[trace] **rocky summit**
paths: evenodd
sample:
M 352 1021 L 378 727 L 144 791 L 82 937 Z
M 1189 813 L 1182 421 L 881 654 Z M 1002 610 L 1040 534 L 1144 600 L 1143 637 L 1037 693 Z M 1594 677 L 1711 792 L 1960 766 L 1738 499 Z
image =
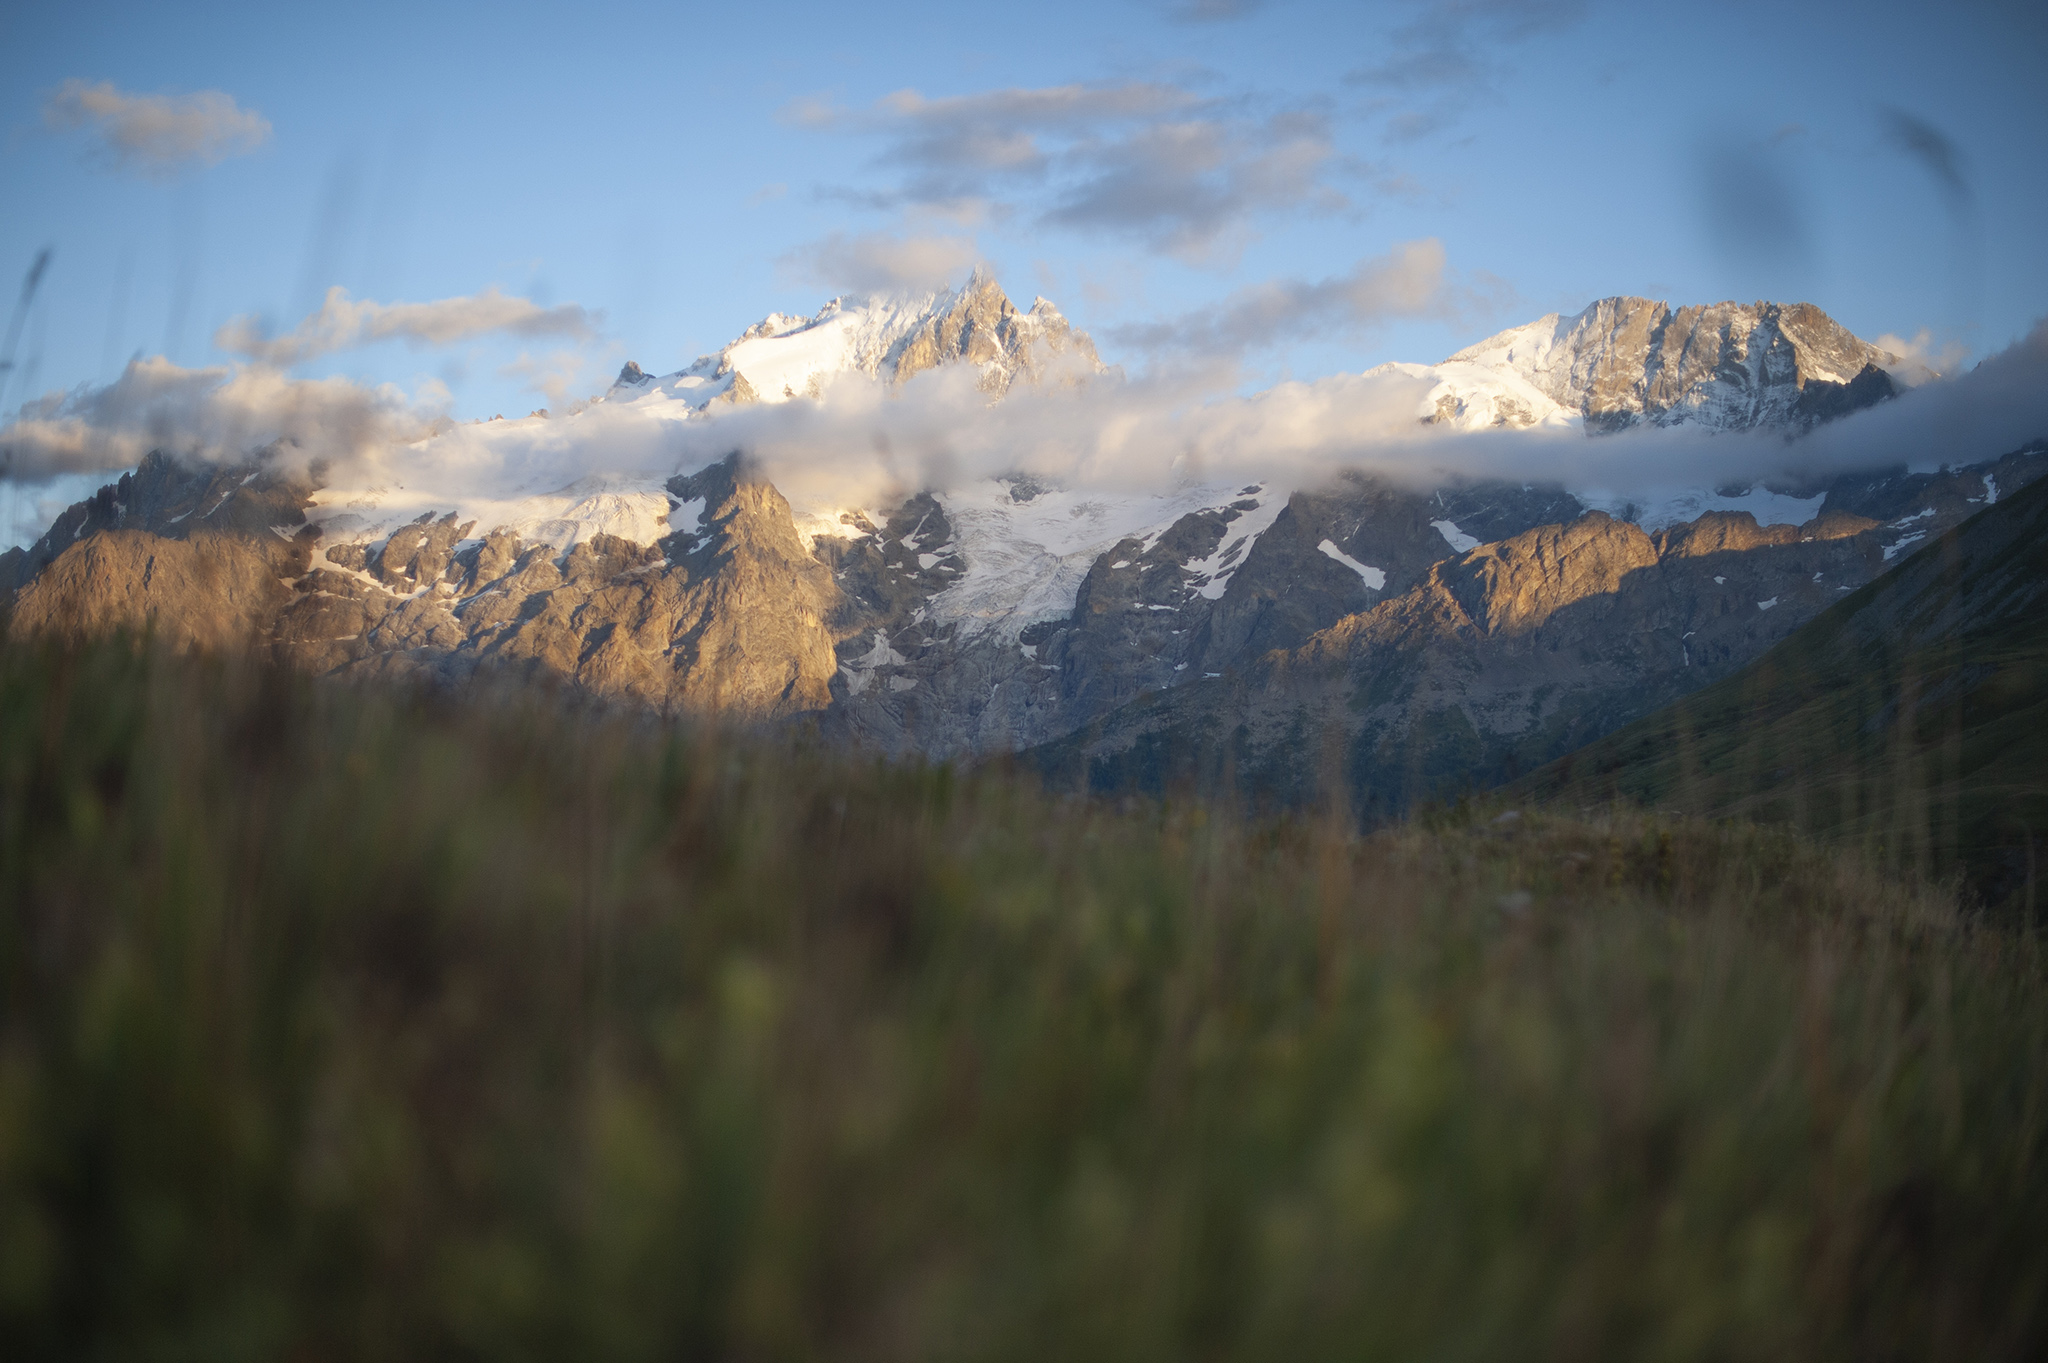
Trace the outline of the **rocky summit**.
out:
M 1811 304 L 1731 303 L 1673 308 L 1663 302 L 1629 296 L 1601 299 L 1574 316 L 1549 315 L 1459 351 L 1437 366 L 1387 366 L 1435 381 L 1421 414 L 1424 420 L 1467 428 L 1583 425 L 1590 433 L 1613 432 L 1635 425 L 1692 425 L 1714 430 L 1805 429 L 1890 397 L 1927 374 L 1919 366 L 1857 338 Z
M 888 505 L 802 510 L 739 452 L 706 463 L 565 474 L 533 461 L 589 421 L 606 434 L 709 420 L 736 404 L 808 402 L 849 372 L 896 387 L 927 371 L 967 365 L 990 402 L 1020 386 L 1118 381 L 1049 302 L 1018 310 L 993 280 L 977 274 L 965 288 L 912 299 L 837 299 L 809 319 L 772 315 L 714 355 L 662 376 L 629 363 L 610 392 L 576 412 L 462 429 L 466 465 L 528 469 L 503 487 L 434 479 L 423 461 L 404 477 L 349 484 L 260 455 L 229 464 L 154 453 L 0 562 L 15 633 L 141 628 L 197 648 L 251 647 L 323 676 L 412 678 L 457 688 L 489 679 L 550 682 L 617 704 L 743 723 L 808 723 L 845 742 L 942 757 L 1021 751 L 1058 779 L 1110 787 L 1229 781 L 1285 801 L 1342 791 L 1362 808 L 1394 811 L 1463 785 L 1509 779 L 1742 667 L 1811 618 L 2048 467 L 2041 445 L 1975 467 L 1864 473 L 1802 487 L 1705 489 L 1654 516 L 1551 484 L 1451 479 L 1433 488 L 1343 469 L 1299 487 L 1260 481 L 1109 493 L 1016 473 L 913 492 Z M 1915 376 L 1808 305 L 1680 307 L 1620 297 L 1503 333 L 1416 374 L 1435 380 L 1418 419 L 1470 425 L 1577 425 L 1594 438 L 1635 423 L 1797 431 L 1886 399 Z

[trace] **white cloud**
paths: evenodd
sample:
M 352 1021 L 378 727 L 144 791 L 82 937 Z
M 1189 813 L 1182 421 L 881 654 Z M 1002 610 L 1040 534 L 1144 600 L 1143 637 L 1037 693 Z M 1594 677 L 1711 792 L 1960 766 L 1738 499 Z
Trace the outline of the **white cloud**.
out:
M 1923 369 L 1937 376 L 1956 374 L 1968 359 L 1970 348 L 1956 339 L 1940 340 L 1927 328 L 1922 327 L 1909 339 L 1890 333 L 1881 334 L 1874 343 L 1879 349 L 1891 352 L 1907 362 L 1905 368 L 1908 375 L 1917 380 L 1917 369 Z
M 1361 259 L 1347 273 L 1318 281 L 1270 280 L 1238 290 L 1220 304 L 1163 321 L 1110 328 L 1109 338 L 1149 353 L 1228 357 L 1258 348 L 1335 332 L 1357 331 L 1396 318 L 1457 316 L 1461 301 L 1448 276 L 1442 242 L 1433 238 L 1398 244 L 1383 255 Z
M 167 175 L 190 163 L 214 164 L 227 157 L 251 152 L 271 138 L 272 125 L 256 111 L 243 109 L 226 93 L 213 89 L 180 96 L 127 94 L 109 82 L 91 83 L 72 78 L 44 101 L 44 119 L 51 128 L 90 128 L 100 140 L 107 155 L 119 166 L 151 175 Z
M 160 356 L 134 360 L 112 385 L 49 395 L 22 407 L 13 421 L 0 429 L 0 475 L 34 479 L 58 473 L 127 468 L 152 450 L 212 461 L 236 461 L 268 449 L 274 458 L 300 468 L 355 458 L 372 449 L 421 437 L 440 416 L 445 393 L 438 385 L 409 397 L 390 384 L 371 389 L 339 378 L 303 381 L 262 366 L 228 366 L 186 369 Z
M 824 287 L 876 294 L 936 290 L 967 271 L 981 260 L 973 238 L 951 235 L 912 235 L 880 232 L 859 235 L 835 234 L 781 258 L 784 271 Z
M 2022 340 L 1949 379 L 1924 383 L 1896 398 L 1820 426 L 1791 448 L 1822 467 L 1880 467 L 1902 463 L 1929 470 L 1940 463 L 1963 464 L 2001 455 L 2048 436 L 2048 320 L 2042 320 Z
M 289 335 L 268 338 L 259 319 L 248 315 L 234 318 L 219 329 L 213 341 L 220 350 L 283 368 L 330 352 L 398 338 L 416 345 L 443 345 L 496 331 L 526 337 L 558 336 L 587 337 L 595 331 L 595 317 L 574 303 L 545 309 L 527 299 L 504 295 L 495 286 L 476 295 L 443 299 L 426 303 L 384 303 L 351 299 L 343 287 L 331 287 L 320 310 L 303 320 Z

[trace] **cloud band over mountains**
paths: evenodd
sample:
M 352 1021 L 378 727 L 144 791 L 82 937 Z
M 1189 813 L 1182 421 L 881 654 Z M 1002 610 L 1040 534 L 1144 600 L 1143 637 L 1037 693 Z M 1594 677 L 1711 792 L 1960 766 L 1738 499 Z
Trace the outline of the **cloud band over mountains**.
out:
M 30 479 L 64 473 L 128 468 L 154 449 L 187 459 L 232 462 L 260 456 L 301 468 L 363 457 L 371 451 L 419 440 L 432 429 L 446 396 L 436 385 L 411 397 L 390 384 L 372 388 L 341 378 L 297 379 L 265 366 L 182 367 L 159 356 L 133 360 L 114 383 L 45 397 L 24 406 L 0 432 L 0 476 Z
M 527 299 L 503 294 L 494 286 L 479 294 L 421 303 L 386 303 L 351 299 L 343 287 L 330 288 L 321 308 L 284 336 L 269 337 L 256 317 L 240 316 L 220 327 L 213 341 L 222 351 L 282 369 L 336 351 L 392 340 L 403 340 L 416 345 L 443 345 L 492 333 L 504 333 L 527 338 L 554 337 L 583 339 L 595 334 L 596 318 L 587 310 L 573 303 L 546 309 Z
M 1124 380 L 1105 375 L 1074 388 L 1019 388 L 992 407 L 971 366 L 944 366 L 895 389 L 851 373 L 825 389 L 822 400 L 739 407 L 711 419 L 667 420 L 629 404 L 599 403 L 568 417 L 484 427 L 447 421 L 444 393 L 291 378 L 266 365 L 186 370 L 160 358 L 133 363 L 116 384 L 34 403 L 0 433 L 0 463 L 16 478 L 130 466 L 151 449 L 231 463 L 259 455 L 347 480 L 455 476 L 481 459 L 543 467 L 573 479 L 596 474 L 662 478 L 741 451 L 799 508 L 874 506 L 921 489 L 943 490 L 976 479 L 1025 471 L 1077 488 L 1166 491 L 1190 483 L 1270 481 L 1274 486 L 1315 487 L 1352 468 L 1421 487 L 1459 479 L 1505 478 L 1621 493 L 1992 459 L 2048 435 L 2048 322 L 2017 344 L 1956 378 L 1934 381 L 1801 437 L 1642 427 L 1598 438 L 1567 430 L 1450 431 L 1416 419 L 1431 380 L 1397 373 L 1347 374 L 1218 399 L 1203 385 L 1166 376 Z

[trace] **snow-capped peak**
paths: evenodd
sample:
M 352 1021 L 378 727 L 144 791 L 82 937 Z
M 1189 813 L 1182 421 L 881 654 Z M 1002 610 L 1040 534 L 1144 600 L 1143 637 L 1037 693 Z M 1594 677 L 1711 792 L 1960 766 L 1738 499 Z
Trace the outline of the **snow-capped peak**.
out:
M 1674 308 L 1660 301 L 1621 296 L 1600 299 L 1572 317 L 1554 313 L 1480 341 L 1431 368 L 1412 367 L 1412 372 L 1439 378 L 1418 416 L 1464 428 L 1566 424 L 1601 433 L 1640 423 L 1659 425 L 1695 424 L 1712 429 L 1807 426 L 1890 396 L 1897 390 L 1889 373 L 1903 364 L 1899 357 L 1859 339 L 1810 304 L 1725 303 Z
M 983 386 L 998 397 L 1019 377 L 1036 377 L 1057 356 L 1069 356 L 1091 372 L 1102 368 L 1087 335 L 1074 332 L 1056 307 L 1041 297 L 1029 313 L 1019 312 L 993 278 L 978 268 L 962 288 L 912 294 L 836 297 L 809 318 L 772 312 L 715 354 L 701 357 L 683 369 L 651 380 L 630 362 L 606 397 L 609 401 L 679 400 L 698 410 L 713 402 L 777 402 L 818 395 L 833 378 L 853 371 L 891 384 L 944 364 L 966 362 L 980 366 Z

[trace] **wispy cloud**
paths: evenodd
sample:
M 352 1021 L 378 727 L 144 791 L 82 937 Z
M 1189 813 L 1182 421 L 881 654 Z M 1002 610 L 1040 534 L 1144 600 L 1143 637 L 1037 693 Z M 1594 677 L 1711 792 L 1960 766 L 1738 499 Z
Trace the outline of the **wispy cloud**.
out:
M 523 351 L 512 361 L 498 368 L 499 376 L 516 380 L 529 390 L 543 394 L 556 407 L 561 407 L 573 400 L 590 365 L 590 357 L 577 351 L 558 349 L 537 358 Z
M 1177 22 L 1192 24 L 1227 22 L 1244 18 L 1264 8 L 1267 0 L 1178 0 L 1168 8 L 1168 15 Z
M 1284 342 L 1359 331 L 1394 319 L 1456 316 L 1462 311 L 1462 297 L 1449 278 L 1443 244 L 1434 238 L 1398 244 L 1385 254 L 1361 259 L 1346 273 L 1319 280 L 1271 280 L 1240 289 L 1219 304 L 1167 320 L 1108 328 L 1107 339 L 1149 354 L 1223 358 Z
M 779 263 L 787 274 L 825 287 L 874 294 L 938 289 L 970 269 L 981 257 L 972 237 L 942 234 L 923 235 L 888 232 L 853 235 L 838 233 L 784 256 Z
M 789 107 L 784 116 L 805 126 L 840 130 L 883 140 L 875 166 L 898 177 L 891 188 L 851 196 L 869 206 L 948 211 L 963 219 L 1024 214 L 1044 226 L 1137 239 L 1151 249 L 1197 263 L 1227 256 L 1263 214 L 1292 209 L 1337 210 L 1349 202 L 1323 179 L 1335 157 L 1327 116 L 1314 106 L 1262 111 L 1245 101 L 1214 98 L 1172 83 L 1129 81 L 996 90 L 934 99 L 914 90 L 897 91 L 868 109 L 848 112 L 811 101 Z
M 249 153 L 269 141 L 273 126 L 256 111 L 241 108 L 230 95 L 214 89 L 183 95 L 146 95 L 123 92 L 109 82 L 92 83 L 72 78 L 46 99 L 43 112 L 46 125 L 59 129 L 88 128 L 97 139 L 104 154 L 122 168 L 153 176 L 167 176 L 191 164 L 214 164 L 227 157 Z
M 498 331 L 523 337 L 588 337 L 596 331 L 596 317 L 574 303 L 546 309 L 528 299 L 502 294 L 495 286 L 479 294 L 422 303 L 384 303 L 351 299 L 344 288 L 331 287 L 321 308 L 284 336 L 270 337 L 259 318 L 244 315 L 230 320 L 217 331 L 213 341 L 220 350 L 278 367 L 287 367 L 324 354 L 397 338 L 416 345 L 442 345 Z
M 1376 91 L 1388 141 L 1412 141 L 1451 127 L 1476 105 L 1486 100 L 1507 68 L 1504 49 L 1522 41 L 1571 28 L 1586 16 L 1589 0 L 1419 0 L 1411 19 L 1393 30 L 1375 59 L 1346 75 L 1347 84 Z

